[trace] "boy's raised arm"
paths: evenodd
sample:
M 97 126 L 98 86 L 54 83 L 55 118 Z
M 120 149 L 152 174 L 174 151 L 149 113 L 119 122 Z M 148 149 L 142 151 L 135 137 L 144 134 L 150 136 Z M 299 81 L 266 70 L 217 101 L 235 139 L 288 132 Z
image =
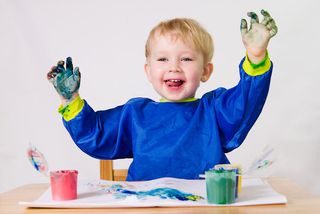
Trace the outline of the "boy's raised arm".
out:
M 261 13 L 264 18 L 260 23 L 257 14 L 253 12 L 249 12 L 247 15 L 251 18 L 250 22 L 251 22 L 250 28 L 248 30 L 247 21 L 244 19 L 241 20 L 241 25 L 240 29 L 241 29 L 242 40 L 246 49 L 247 55 L 251 63 L 258 64 L 265 59 L 267 47 L 270 39 L 277 34 L 278 29 L 274 20 L 267 11 L 261 9 Z

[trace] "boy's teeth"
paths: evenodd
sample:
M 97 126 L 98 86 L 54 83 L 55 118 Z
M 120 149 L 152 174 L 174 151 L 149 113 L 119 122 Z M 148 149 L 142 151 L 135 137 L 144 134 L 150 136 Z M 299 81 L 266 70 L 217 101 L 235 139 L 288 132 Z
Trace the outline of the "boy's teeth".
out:
M 166 82 L 166 83 L 168 87 L 180 87 L 184 82 L 183 80 L 175 79 L 169 79 L 164 81 Z
M 180 82 L 182 80 L 168 80 L 166 81 L 174 82 L 177 83 L 175 82 Z

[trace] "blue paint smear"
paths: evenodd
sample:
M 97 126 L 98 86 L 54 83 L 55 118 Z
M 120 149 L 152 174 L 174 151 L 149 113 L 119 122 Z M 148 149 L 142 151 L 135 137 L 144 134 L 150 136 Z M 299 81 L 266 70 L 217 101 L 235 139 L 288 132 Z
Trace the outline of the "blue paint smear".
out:
M 39 168 L 39 166 L 40 164 L 37 162 L 36 161 L 32 156 L 31 159 L 32 164 L 37 171 L 41 170 Z
M 136 191 L 124 189 L 121 185 L 113 185 L 111 188 L 116 192 L 114 196 L 119 199 L 124 199 L 128 196 L 135 195 L 139 199 L 144 199 L 145 197 L 152 196 L 156 196 L 162 199 L 170 199 L 182 201 L 197 201 L 205 198 L 202 197 L 188 193 L 186 193 L 182 192 L 176 189 L 170 188 L 158 188 L 147 191 Z

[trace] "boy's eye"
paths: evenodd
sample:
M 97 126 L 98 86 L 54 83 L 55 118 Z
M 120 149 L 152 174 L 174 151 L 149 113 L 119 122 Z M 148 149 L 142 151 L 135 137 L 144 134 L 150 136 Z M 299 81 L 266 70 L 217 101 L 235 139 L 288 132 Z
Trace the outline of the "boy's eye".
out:
M 164 58 L 158 58 L 157 62 L 158 61 L 167 61 L 169 59 L 162 57 Z
M 182 61 L 193 61 L 193 59 L 188 57 L 185 57 L 180 60 Z

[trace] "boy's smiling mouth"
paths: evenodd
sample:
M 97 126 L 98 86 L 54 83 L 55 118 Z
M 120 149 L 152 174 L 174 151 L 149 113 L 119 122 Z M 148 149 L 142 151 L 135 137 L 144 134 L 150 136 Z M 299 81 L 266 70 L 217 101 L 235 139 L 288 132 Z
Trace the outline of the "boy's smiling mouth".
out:
M 168 79 L 164 81 L 165 83 L 168 87 L 174 87 L 178 88 L 178 87 L 182 86 L 185 81 L 184 81 L 180 79 Z

